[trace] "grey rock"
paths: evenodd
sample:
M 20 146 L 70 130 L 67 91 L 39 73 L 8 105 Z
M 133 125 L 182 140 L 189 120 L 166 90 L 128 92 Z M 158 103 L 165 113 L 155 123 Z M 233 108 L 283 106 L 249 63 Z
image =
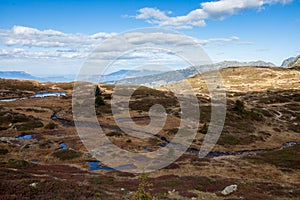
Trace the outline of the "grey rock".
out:
M 221 194 L 225 196 L 230 194 L 237 190 L 238 186 L 236 185 L 232 185 L 225 187 L 221 192 Z

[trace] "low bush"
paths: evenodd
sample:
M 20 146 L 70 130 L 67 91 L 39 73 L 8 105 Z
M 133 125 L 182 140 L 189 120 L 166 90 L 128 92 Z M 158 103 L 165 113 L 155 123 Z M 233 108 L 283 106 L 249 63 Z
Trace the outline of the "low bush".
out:
M 238 137 L 228 134 L 222 134 L 219 139 L 217 143 L 217 144 L 222 145 L 238 145 L 241 141 L 242 140 Z
M 119 132 L 113 131 L 114 132 L 107 133 L 106 136 L 113 137 L 113 136 L 118 137 L 122 136 L 123 134 Z
M 270 151 L 259 153 L 255 156 L 249 156 L 245 158 L 249 160 L 252 162 L 260 164 L 265 163 L 271 164 L 281 168 L 300 169 L 300 144 L 299 144 L 283 149 L 274 151 Z
M 63 161 L 66 160 L 71 160 L 79 157 L 83 154 L 79 152 L 72 150 L 68 149 L 66 150 L 60 150 L 53 153 L 52 155 L 57 158 Z
M 58 128 L 58 125 L 52 122 L 49 123 L 43 128 L 52 130 Z
M 43 142 L 39 144 L 39 147 L 43 149 L 50 148 L 52 147 L 53 142 L 49 140 L 45 140 L 47 141 L 43 141 Z
M 36 164 L 23 160 L 10 159 L 9 161 L 8 159 L 7 166 L 7 167 L 18 168 L 23 168 L 27 167 L 36 166 Z
M 140 183 L 137 191 L 135 192 L 130 200 L 157 200 L 157 198 L 150 196 L 152 195 L 148 192 L 147 192 L 145 188 L 151 186 L 150 182 L 149 184 L 147 180 L 147 176 L 146 174 L 142 174 L 140 177 L 141 183 Z
M 2 149 L 1 147 L 0 151 L 0 155 L 6 155 L 9 151 L 6 149 Z
M 32 121 L 26 122 L 21 124 L 15 125 L 15 128 L 19 131 L 23 131 L 32 130 L 36 128 L 39 128 L 44 126 L 42 122 L 39 120 L 34 120 Z

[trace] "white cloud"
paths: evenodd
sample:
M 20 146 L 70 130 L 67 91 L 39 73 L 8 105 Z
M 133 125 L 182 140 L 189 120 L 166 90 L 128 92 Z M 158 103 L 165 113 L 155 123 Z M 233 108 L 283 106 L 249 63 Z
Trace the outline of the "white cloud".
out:
M 41 30 L 33 28 L 21 26 L 13 26 L 11 30 L 6 30 L 0 29 L 0 49 L 0 54 L 1 58 L 9 58 L 26 59 L 30 58 L 33 59 L 37 58 L 42 59 L 70 59 L 77 58 L 81 59 L 86 57 L 90 51 L 91 51 L 102 41 L 117 34 L 115 33 L 109 33 L 101 32 L 94 34 L 90 35 L 78 34 L 69 34 L 54 30 Z
M 245 41 L 247 42 L 238 42 L 239 45 L 254 45 L 256 43 L 254 42 L 249 42 Z
M 204 2 L 200 4 L 200 8 L 193 10 L 186 15 L 173 17 L 169 16 L 169 12 L 164 12 L 158 9 L 146 7 L 138 10 L 138 14 L 134 17 L 137 19 L 144 19 L 148 23 L 157 25 L 161 27 L 166 27 L 178 29 L 205 26 L 206 24 L 205 20 L 210 19 L 223 19 L 227 17 L 238 13 L 244 10 L 251 9 L 263 9 L 263 6 L 267 5 L 278 4 L 286 4 L 291 2 L 294 0 L 221 0 L 217 1 Z
M 214 38 L 203 40 L 199 40 L 199 43 L 202 45 L 213 44 L 217 44 L 222 45 L 226 43 L 228 43 L 234 41 L 239 41 L 240 39 L 240 38 L 236 36 L 233 36 L 229 38 Z
M 82 58 L 86 56 L 87 56 L 87 54 L 79 52 L 67 52 L 67 53 L 63 51 L 30 51 L 26 49 L 20 48 L 13 48 L 11 49 L 0 49 L 0 57 L 4 57 L 9 59 L 13 58 L 22 59 L 28 59 L 26 58 L 35 59 L 48 59 L 55 58 L 53 59 L 60 58 Z
M 63 33 L 59 31 L 53 30 L 38 30 L 38 29 L 21 26 L 15 26 L 10 30 L 0 30 L 0 35 L 5 45 L 12 46 L 40 47 L 45 47 L 49 48 L 56 47 L 81 48 L 91 47 L 92 46 L 96 46 L 101 41 L 115 35 L 115 33 L 108 33 L 102 32 L 91 35 L 75 34 L 69 34 Z
M 98 46 L 101 41 L 116 35 L 116 33 L 108 33 L 102 32 L 90 35 L 76 34 L 68 34 L 54 30 L 38 30 L 38 29 L 21 26 L 15 26 L 9 30 L 0 30 L 0 34 L 1 38 L 0 43 L 0 56 L 3 58 L 42 58 L 46 59 L 53 58 L 84 58 L 93 50 Z M 214 38 L 199 40 L 188 40 L 183 36 L 179 34 L 174 34 L 170 32 L 151 32 L 151 33 L 141 31 L 131 32 L 123 34 L 121 39 L 112 40 L 108 43 L 102 44 L 100 48 L 96 49 L 103 55 L 110 59 L 116 54 L 114 53 L 128 48 L 129 44 L 133 48 L 140 45 L 154 44 L 162 47 L 167 45 L 182 46 L 193 45 L 197 43 L 201 45 L 216 44 L 223 44 L 239 40 L 239 38 L 235 36 L 227 38 Z M 126 43 L 119 42 L 123 39 Z
M 51 29 L 49 30 L 40 31 L 40 30 L 32 28 L 21 26 L 14 26 L 12 29 L 12 33 L 16 35 L 26 35 L 30 36 L 35 35 L 40 35 L 53 36 L 64 35 L 63 33 L 58 31 L 52 30 Z
M 120 67 L 137 65 L 158 63 L 180 67 L 182 63 L 172 57 L 175 56 L 174 49 L 179 49 L 179 51 L 191 51 L 194 44 L 207 45 L 224 45 L 234 42 L 236 43 L 241 40 L 236 36 L 221 38 L 195 39 L 189 39 L 185 36 L 163 30 L 155 32 L 141 31 L 134 31 L 119 35 L 112 33 L 108 33 L 102 32 L 90 35 L 78 34 L 69 34 L 54 30 L 42 30 L 21 26 L 15 26 L 11 29 L 7 30 L 0 29 L 0 69 L 6 68 L 17 69 L 25 66 L 34 73 L 38 69 L 39 73 L 65 73 L 67 69 L 79 69 L 91 52 L 95 50 L 90 59 L 97 61 L 97 64 L 107 60 L 111 61 L 118 60 Z M 147 52 L 147 47 L 157 47 L 158 52 Z M 53 69 L 62 69 L 62 71 L 58 70 L 51 71 L 49 68 L 52 64 Z M 107 38 L 112 38 L 109 42 L 105 42 Z M 145 47 L 146 53 L 143 53 Z M 131 52 L 129 50 L 136 50 Z

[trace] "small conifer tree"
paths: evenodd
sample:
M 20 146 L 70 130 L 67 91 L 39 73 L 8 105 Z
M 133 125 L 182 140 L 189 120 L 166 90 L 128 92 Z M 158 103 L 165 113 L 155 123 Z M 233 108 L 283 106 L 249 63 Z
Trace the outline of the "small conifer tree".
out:
M 103 105 L 105 105 L 104 101 L 101 95 L 102 94 L 100 89 L 98 85 L 97 85 L 95 89 L 95 106 L 97 107 Z

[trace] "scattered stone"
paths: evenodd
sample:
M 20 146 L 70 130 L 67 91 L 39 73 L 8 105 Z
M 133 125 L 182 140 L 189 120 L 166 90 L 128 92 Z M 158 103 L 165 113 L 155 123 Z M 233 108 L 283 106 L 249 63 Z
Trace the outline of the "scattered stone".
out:
M 172 195 L 172 194 L 176 193 L 176 190 L 174 188 L 172 191 L 168 191 L 168 194 Z
M 225 187 L 221 192 L 221 194 L 225 196 L 230 194 L 237 190 L 238 185 L 237 187 L 237 185 L 232 185 Z
M 30 186 L 34 188 L 36 188 L 38 183 L 34 182 L 35 183 L 31 183 Z

